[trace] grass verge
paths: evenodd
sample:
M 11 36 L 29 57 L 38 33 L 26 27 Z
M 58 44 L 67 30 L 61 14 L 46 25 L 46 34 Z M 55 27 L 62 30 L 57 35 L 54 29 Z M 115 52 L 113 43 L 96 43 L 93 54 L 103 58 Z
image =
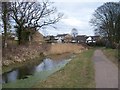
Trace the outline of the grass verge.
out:
M 118 57 L 117 53 L 117 49 L 104 48 L 106 49 L 102 49 L 103 53 L 107 56 L 108 59 L 109 57 L 109 61 L 110 60 L 114 63 L 116 63 L 114 64 L 118 66 L 118 61 L 117 57 Z
M 89 49 L 91 50 L 88 50 L 76 55 L 73 59 L 73 60 L 69 62 L 66 66 L 67 67 L 65 67 L 61 70 L 49 77 L 48 78 L 47 80 L 43 80 L 41 83 L 41 81 L 36 83 L 33 87 L 34 88 L 95 88 L 94 71 L 94 67 L 92 59 L 92 54 L 93 56 L 94 49 Z

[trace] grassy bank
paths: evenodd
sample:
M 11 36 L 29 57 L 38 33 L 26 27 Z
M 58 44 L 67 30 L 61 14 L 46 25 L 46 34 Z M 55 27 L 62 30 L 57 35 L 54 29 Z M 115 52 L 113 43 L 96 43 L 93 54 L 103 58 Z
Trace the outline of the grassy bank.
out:
M 2 54 L 3 52 L 2 61 L 2 66 L 6 66 L 13 65 L 17 63 L 19 63 L 19 64 L 27 61 L 28 60 L 34 59 L 38 57 L 42 54 L 43 54 L 42 45 L 36 44 L 32 44 L 30 45 L 26 45 L 12 46 L 10 48 L 10 46 L 4 49 L 3 48 Z
M 72 61 L 67 64 L 65 68 L 59 71 L 53 75 L 48 78 L 48 79 L 41 82 L 39 82 L 32 87 L 37 88 L 95 88 L 94 75 L 94 68 L 93 64 L 92 59 L 91 60 L 94 50 L 93 49 L 85 51 L 80 54 L 77 54 Z
M 103 51 L 103 52 L 109 59 L 110 60 L 118 66 L 118 62 L 117 57 L 118 57 L 117 53 L 117 49 L 114 49 L 106 48 L 101 50 Z
M 44 43 L 42 44 L 36 44 L 28 45 L 24 45 L 13 47 L 8 48 L 4 51 L 5 55 L 1 58 L 3 59 L 2 62 L 2 69 L 3 69 L 2 73 L 10 70 L 17 67 L 21 66 L 25 64 L 33 61 L 33 63 L 35 59 L 36 60 L 43 57 L 43 55 L 46 56 L 59 54 L 72 53 L 79 53 L 83 51 L 84 49 L 85 51 L 85 47 L 84 47 L 81 45 L 76 44 L 64 43 L 58 44 L 60 43 L 50 44 Z

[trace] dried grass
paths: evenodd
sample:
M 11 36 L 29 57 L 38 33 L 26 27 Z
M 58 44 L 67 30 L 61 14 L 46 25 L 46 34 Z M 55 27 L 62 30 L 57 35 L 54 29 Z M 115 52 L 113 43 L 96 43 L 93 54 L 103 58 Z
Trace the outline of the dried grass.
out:
M 49 54 L 57 54 L 70 53 L 79 53 L 84 50 L 86 49 L 86 48 L 79 44 L 65 43 L 60 43 L 62 44 L 54 43 L 56 44 L 52 44 L 50 49 L 46 52 L 44 53 Z

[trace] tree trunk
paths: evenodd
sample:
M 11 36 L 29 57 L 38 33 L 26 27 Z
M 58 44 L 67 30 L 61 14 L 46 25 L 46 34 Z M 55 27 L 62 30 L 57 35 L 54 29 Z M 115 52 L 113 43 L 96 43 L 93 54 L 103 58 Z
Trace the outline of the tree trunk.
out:
M 2 18 L 4 26 L 4 32 L 3 37 L 4 35 L 3 42 L 3 48 L 7 47 L 7 41 L 6 43 L 7 37 L 7 10 L 6 6 L 7 8 L 7 3 L 4 2 L 3 5 L 2 9 L 3 7 L 3 14 Z

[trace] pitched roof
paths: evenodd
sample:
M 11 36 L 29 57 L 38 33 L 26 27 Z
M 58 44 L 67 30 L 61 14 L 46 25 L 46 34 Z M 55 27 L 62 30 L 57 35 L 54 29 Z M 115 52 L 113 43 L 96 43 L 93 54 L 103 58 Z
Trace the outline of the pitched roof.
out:
M 33 41 L 37 42 L 42 41 L 43 41 L 43 35 L 39 32 L 37 30 L 33 36 Z
M 62 37 L 67 35 L 69 34 L 58 34 L 57 37 Z

